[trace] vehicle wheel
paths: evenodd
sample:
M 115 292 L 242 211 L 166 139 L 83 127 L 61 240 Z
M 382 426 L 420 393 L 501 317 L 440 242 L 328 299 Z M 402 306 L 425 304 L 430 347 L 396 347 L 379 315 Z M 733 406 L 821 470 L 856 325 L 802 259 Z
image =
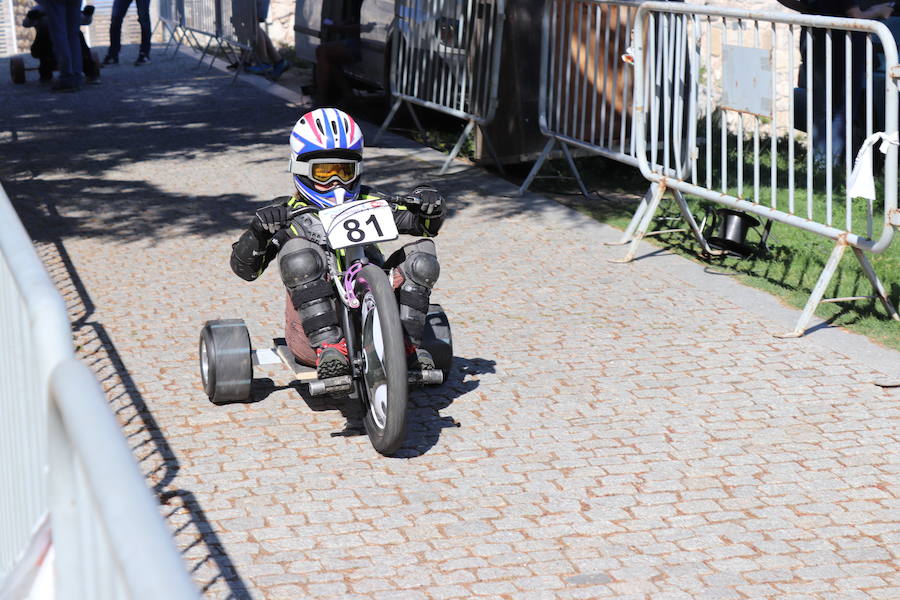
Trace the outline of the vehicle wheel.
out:
M 228 319 L 207 321 L 201 332 L 199 347 L 200 370 L 203 387 L 211 402 L 217 405 L 249 399 L 252 379 L 252 352 L 249 334 L 243 319 Z
M 99 55 L 96 50 L 91 50 L 90 55 L 92 63 L 91 65 L 85 65 L 85 74 L 91 77 L 99 77 L 100 73 L 101 65 L 101 61 Z
M 423 333 L 422 345 L 432 356 L 435 362 L 435 366 L 443 372 L 443 379 L 446 383 L 452 366 L 453 356 L 452 337 L 449 322 L 440 304 L 430 304 Z
M 407 371 L 402 328 L 394 292 L 385 274 L 379 267 L 370 264 L 365 266 L 357 277 L 357 297 L 361 298 L 360 341 L 363 360 L 363 387 L 366 413 L 364 421 L 367 432 L 374 447 L 380 454 L 391 455 L 400 447 L 405 438 L 407 394 Z
M 10 60 L 10 67 L 11 79 L 14 84 L 24 84 L 26 81 L 26 72 L 24 60 L 20 57 L 12 57 Z

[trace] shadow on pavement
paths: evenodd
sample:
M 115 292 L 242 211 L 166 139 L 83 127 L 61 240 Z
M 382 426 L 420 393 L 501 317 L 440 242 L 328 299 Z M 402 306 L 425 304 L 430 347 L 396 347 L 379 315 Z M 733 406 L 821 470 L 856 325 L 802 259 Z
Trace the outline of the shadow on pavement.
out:
M 114 343 L 103 324 L 92 320 L 95 307 L 62 242 L 66 232 L 57 229 L 57 234 L 46 234 L 38 245 L 38 251 L 69 309 L 77 354 L 96 375 L 122 427 L 128 443 L 148 484 L 163 504 L 170 504 L 174 497 L 181 498 L 181 506 L 165 516 L 177 541 L 189 536 L 191 543 L 180 551 L 185 555 L 196 546 L 203 546 L 200 559 L 187 559 L 189 572 L 195 577 L 201 568 L 208 570 L 212 564 L 214 571 L 208 581 L 199 580 L 204 591 L 221 581 L 228 586 L 230 599 L 249 600 L 251 596 L 201 507 L 192 493 L 186 490 L 165 490 L 173 483 L 180 469 L 179 462 L 125 365 Z M 23 216 L 23 222 L 30 231 L 35 231 L 41 223 Z M 55 207 L 48 202 L 48 211 L 55 215 Z M 183 523 L 172 523 L 176 513 Z

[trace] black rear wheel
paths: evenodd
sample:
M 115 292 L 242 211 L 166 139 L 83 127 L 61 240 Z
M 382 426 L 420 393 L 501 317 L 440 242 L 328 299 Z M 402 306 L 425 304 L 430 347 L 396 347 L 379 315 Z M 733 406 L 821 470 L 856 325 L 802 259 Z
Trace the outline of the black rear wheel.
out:
M 26 80 L 26 72 L 24 60 L 20 57 L 12 57 L 10 60 L 10 67 L 11 79 L 14 84 L 24 84 Z
M 242 319 L 209 320 L 202 329 L 199 344 L 199 361 L 201 379 L 204 390 L 212 403 L 219 405 L 231 402 L 247 400 L 250 395 L 252 380 L 252 350 L 248 331 Z
M 360 319 L 360 340 L 363 363 L 363 379 L 362 386 L 366 411 L 364 422 L 373 447 L 381 454 L 390 455 L 398 450 L 405 439 L 407 395 L 407 369 L 404 348 L 403 333 L 394 292 L 385 274 L 379 267 L 370 264 L 365 266 L 358 275 L 356 293 L 361 300 Z
M 452 367 L 453 355 L 452 337 L 449 322 L 440 304 L 430 304 L 427 315 L 423 335 L 422 346 L 432 355 L 436 368 L 443 372 L 443 382 L 447 381 Z

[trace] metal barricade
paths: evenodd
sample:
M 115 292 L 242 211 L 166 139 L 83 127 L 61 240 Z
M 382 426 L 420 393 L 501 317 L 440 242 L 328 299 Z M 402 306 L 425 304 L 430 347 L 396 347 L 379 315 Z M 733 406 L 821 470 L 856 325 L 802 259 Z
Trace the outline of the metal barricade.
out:
M 624 0 L 550 0 L 545 5 L 542 24 L 542 43 L 539 88 L 539 124 L 541 131 L 548 139 L 541 154 L 519 189 L 519 196 L 527 190 L 554 148 L 559 146 L 583 194 L 587 197 L 591 196 L 574 161 L 570 146 L 638 168 L 634 113 L 634 77 L 629 46 L 639 2 Z M 688 98 L 680 94 L 680 88 L 676 81 L 659 81 L 658 85 L 667 85 L 680 120 L 665 123 L 669 137 L 687 142 L 686 134 L 691 131 L 692 125 L 688 118 Z M 682 195 L 676 191 L 675 198 L 691 232 L 706 252 L 715 253 L 707 244 Z M 653 193 L 652 184 L 618 244 L 628 243 L 636 230 Z M 680 177 L 690 165 L 682 151 L 677 162 L 659 165 Z M 648 235 L 672 232 L 667 230 L 643 234 Z M 664 49 L 659 48 L 660 59 L 665 58 Z
M 788 336 L 800 336 L 821 300 L 845 249 L 851 247 L 878 296 L 894 319 L 900 319 L 864 252 L 881 253 L 891 242 L 897 205 L 897 145 L 892 143 L 877 168 L 885 180 L 882 202 L 856 200 L 846 191 L 856 145 L 878 127 L 894 135 L 898 126 L 898 88 L 892 83 L 878 85 L 875 56 L 880 56 L 887 74 L 897 66 L 897 45 L 886 26 L 876 21 L 794 15 L 649 1 L 640 6 L 634 19 L 635 107 L 636 154 L 642 174 L 654 184 L 652 198 L 643 208 L 626 260 L 632 257 L 666 190 L 681 192 L 833 239 L 836 244 L 794 329 Z M 687 98 L 690 121 L 696 121 L 695 135 L 686 143 L 691 167 L 683 176 L 673 176 L 664 166 L 679 163 L 683 140 L 668 135 L 667 124 L 681 119 L 676 98 Z
M 234 81 L 253 50 L 258 28 L 255 0 L 161 0 L 160 18 L 156 26 L 162 25 L 169 35 L 169 39 L 163 51 L 167 52 L 172 41 L 177 41 L 172 55 L 176 54 L 185 41 L 202 51 L 199 62 L 203 63 L 207 55 L 211 55 L 208 71 L 212 69 L 215 55 L 210 53 L 214 45 L 223 56 L 235 65 Z M 200 37 L 206 38 L 205 46 Z
M 542 25 L 542 43 L 539 88 L 539 128 L 549 140 L 519 190 L 521 194 L 528 188 L 553 149 L 559 145 L 584 195 L 590 195 L 571 156 L 569 145 L 636 167 L 635 140 L 633 133 L 633 68 L 621 59 L 627 52 L 635 14 L 639 4 L 632 1 L 552 0 L 545 4 Z
M 505 0 L 396 0 L 395 5 L 395 25 L 390 43 L 391 51 L 390 92 L 396 98 L 393 106 L 374 139 L 375 142 L 393 119 L 401 104 L 406 104 L 418 128 L 423 130 L 412 105 L 425 107 L 468 121 L 440 172 L 444 173 L 476 125 L 483 126 L 493 119 L 497 103 L 500 57 L 505 17 Z M 482 138 L 495 161 L 500 164 L 487 136 Z
M 56 598 L 173 598 L 195 600 L 199 598 L 164 522 L 94 376 L 75 359 L 69 319 L 62 299 L 50 280 L 5 192 L 0 186 L 0 332 L 0 454 L 0 476 L 5 486 L 0 498 L 0 598 L 26 598 L 37 563 L 49 543 L 46 527 L 49 512 L 53 538 Z

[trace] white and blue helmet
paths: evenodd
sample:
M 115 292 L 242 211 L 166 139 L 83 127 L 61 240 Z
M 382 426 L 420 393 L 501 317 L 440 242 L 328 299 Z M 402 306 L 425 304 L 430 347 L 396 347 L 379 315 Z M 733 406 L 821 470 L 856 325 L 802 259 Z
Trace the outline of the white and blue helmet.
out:
M 358 197 L 362 169 L 363 135 L 359 125 L 346 113 L 336 108 L 319 108 L 304 114 L 296 123 L 290 136 L 291 154 L 289 167 L 296 189 L 304 198 L 318 206 L 325 208 L 354 200 Z M 339 187 L 344 190 L 343 198 L 336 197 L 335 190 Z

